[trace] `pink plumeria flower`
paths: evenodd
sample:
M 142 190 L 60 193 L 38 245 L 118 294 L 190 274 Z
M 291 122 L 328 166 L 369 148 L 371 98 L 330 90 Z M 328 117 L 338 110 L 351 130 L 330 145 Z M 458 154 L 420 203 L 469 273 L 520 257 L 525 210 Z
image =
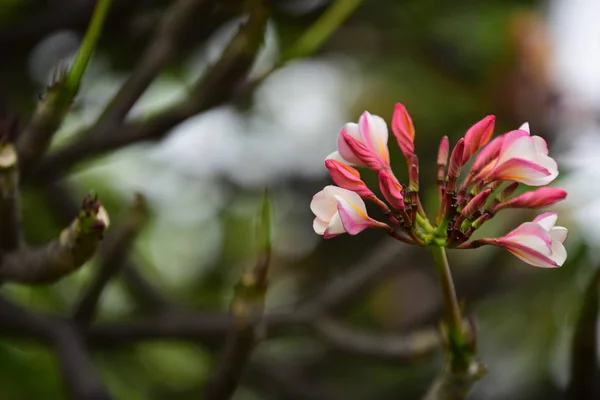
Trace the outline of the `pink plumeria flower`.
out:
M 473 168 L 475 172 L 480 167 L 479 178 L 489 181 L 516 181 L 532 186 L 543 186 L 553 181 L 558 175 L 558 169 L 556 161 L 548 156 L 548 148 L 544 139 L 538 136 L 530 136 L 528 123 L 521 126 L 519 130 L 508 132 L 491 143 L 484 149 L 476 161 Z M 480 165 L 487 160 L 487 165 Z
M 355 235 L 368 228 L 376 226 L 379 227 L 386 225 L 374 220 L 367 215 L 365 204 L 358 194 L 352 191 L 330 185 L 314 195 L 310 207 L 312 211 L 316 216 L 313 223 L 313 228 L 317 234 L 322 235 L 327 239 L 337 236 L 344 233 Z
M 386 123 L 381 117 L 365 112 L 360 117 L 358 124 L 352 123 L 347 123 L 342 129 L 338 137 L 338 151 L 332 153 L 326 158 L 344 162 L 351 165 L 367 167 L 377 170 L 386 169 L 390 169 L 390 162 L 389 151 L 387 146 L 388 136 L 388 129 Z
M 566 259 L 567 253 L 563 244 L 567 237 L 568 229 L 555 225 L 558 217 L 556 212 L 547 212 L 538 216 L 531 222 L 524 223 L 503 237 L 494 239 L 481 239 L 477 241 L 481 244 L 487 244 L 502 247 L 506 249 L 520 259 L 533 266 L 543 268 L 554 268 L 562 266 Z

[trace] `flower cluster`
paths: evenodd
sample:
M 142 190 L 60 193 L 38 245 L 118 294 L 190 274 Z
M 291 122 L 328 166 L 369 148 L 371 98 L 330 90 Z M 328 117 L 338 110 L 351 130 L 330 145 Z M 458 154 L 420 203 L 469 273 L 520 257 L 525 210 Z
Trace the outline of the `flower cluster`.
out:
M 524 223 L 503 237 L 471 240 L 472 234 L 499 211 L 508 208 L 538 208 L 551 205 L 565 198 L 567 194 L 563 189 L 544 187 L 558 177 L 558 168 L 555 160 L 548 156 L 547 144 L 540 136 L 531 136 L 527 123 L 492 140 L 495 122 L 495 116 L 487 116 L 471 127 L 450 152 L 449 138 L 445 137 L 440 142 L 437 160 L 437 173 L 440 207 L 435 222 L 430 221 L 426 216 L 419 197 L 419 163 L 414 151 L 415 130 L 410 116 L 403 104 L 396 104 L 391 126 L 395 138 L 407 162 L 408 170 L 408 185 L 402 185 L 391 169 L 388 145 L 388 126 L 381 117 L 364 112 L 357 123 L 348 123 L 342 128 L 337 141 L 337 150 L 326 158 L 325 164 L 336 186 L 327 186 L 313 197 L 310 208 L 316 216 L 313 227 L 317 234 L 330 238 L 345 233 L 355 235 L 369 227 L 381 228 L 398 240 L 420 246 L 432 245 L 454 248 L 474 248 L 483 245 L 493 245 L 503 247 L 525 262 L 537 267 L 560 267 L 566 259 L 566 251 L 563 245 L 567 235 L 566 228 L 555 226 L 557 213 L 543 213 L 531 222 Z M 368 188 L 355 167 L 365 167 L 377 173 L 383 202 Z M 364 200 L 374 203 L 385 215 L 390 223 L 379 222 L 368 215 Z M 511 197 L 520 184 L 541 188 Z M 469 168 L 461 174 L 462 169 L 473 158 Z

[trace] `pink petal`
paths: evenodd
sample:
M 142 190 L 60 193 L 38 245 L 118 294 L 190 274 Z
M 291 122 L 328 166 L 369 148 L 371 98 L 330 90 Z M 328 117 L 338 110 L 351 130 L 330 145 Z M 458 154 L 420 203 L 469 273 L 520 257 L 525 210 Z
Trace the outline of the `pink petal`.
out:
M 339 213 L 336 213 L 330 222 L 328 226 L 323 235 L 324 239 L 328 239 L 333 238 L 342 234 L 346 232 L 341 219 Z
M 536 222 L 527 222 L 522 224 L 518 227 L 503 237 L 497 239 L 501 242 L 518 244 L 535 249 L 539 252 L 545 253 L 544 249 L 549 250 L 551 243 L 551 238 L 548 232 L 543 226 Z
M 541 179 L 548 178 L 551 174 L 547 169 L 529 160 L 517 158 L 512 158 L 505 162 L 496 166 L 490 174 L 490 178 L 496 180 L 515 181 L 527 184 L 535 184 Z
M 381 117 L 372 115 L 368 112 L 364 112 L 359 119 L 359 128 L 362 141 L 366 146 L 379 161 L 383 165 L 389 166 L 389 151 L 387 146 L 388 136 L 388 132 L 386 123 Z
M 345 134 L 351 137 L 362 143 L 362 139 L 360 133 L 358 125 L 354 123 L 347 123 L 342 129 L 339 134 L 338 137 L 337 145 L 340 156 L 341 155 L 342 159 L 353 165 L 363 165 L 359 159 L 348 145 L 344 138 Z
M 342 138 L 345 143 L 352 153 L 354 157 L 358 160 L 358 165 L 363 165 L 369 168 L 374 170 L 378 170 L 387 168 L 387 165 L 383 164 L 379 158 L 372 152 L 361 142 L 344 132 L 342 132 Z M 345 159 L 346 157 L 342 152 L 341 154 Z
M 323 190 L 319 192 L 314 195 L 310 204 L 310 210 L 314 213 L 316 217 L 324 221 L 329 221 L 332 217 L 337 211 L 337 204 L 326 192 L 324 188 Z
M 537 253 L 526 248 L 512 247 L 514 248 L 508 248 L 506 249 L 518 258 L 527 263 L 535 267 L 544 268 L 556 268 L 560 266 L 558 263 L 548 256 L 541 254 Z
M 365 206 L 360 197 L 352 198 L 350 197 L 336 196 L 338 214 L 342 222 L 344 229 L 351 235 L 355 235 L 359 233 L 363 230 L 373 225 L 372 219 L 367 214 Z
M 463 155 L 463 164 L 467 162 L 478 150 L 486 145 L 492 139 L 495 122 L 495 116 L 489 115 L 484 118 L 472 126 L 465 135 L 465 147 Z
M 537 152 L 547 155 L 548 153 L 548 148 L 547 144 L 545 140 L 539 136 L 534 136 L 532 137 Z
M 373 196 L 373 193 L 369 190 L 365 184 L 360 178 L 359 172 L 355 169 L 345 164 L 331 159 L 327 159 L 325 164 L 330 173 L 332 179 L 339 187 L 356 192 L 360 197 L 368 197 Z
M 322 220 L 317 217 L 316 217 L 313 222 L 313 228 L 315 232 L 319 235 L 323 235 L 328 227 L 329 223 Z
M 538 224 L 541 226 L 548 232 L 553 228 L 556 223 L 558 218 L 558 214 L 555 212 L 546 212 L 539 215 L 535 218 L 534 218 L 533 222 Z
M 557 241 L 563 244 L 566 240 L 568 235 L 568 231 L 567 228 L 559 226 L 558 227 L 554 226 L 550 231 L 550 235 L 553 241 Z
M 384 170 L 380 170 L 379 175 L 380 188 L 384 197 L 392 207 L 394 209 L 399 210 L 404 208 L 404 201 L 403 197 L 401 193 L 402 187 L 394 175 Z
M 529 160 L 535 160 L 537 153 L 533 139 L 527 135 L 519 136 L 516 134 L 509 135 L 504 141 L 498 159 L 498 165 L 513 158 L 519 158 Z M 520 133 L 525 131 L 516 131 Z
M 519 130 L 526 131 L 524 132 L 530 133 L 530 127 L 528 122 L 526 122 L 522 124 L 518 129 Z

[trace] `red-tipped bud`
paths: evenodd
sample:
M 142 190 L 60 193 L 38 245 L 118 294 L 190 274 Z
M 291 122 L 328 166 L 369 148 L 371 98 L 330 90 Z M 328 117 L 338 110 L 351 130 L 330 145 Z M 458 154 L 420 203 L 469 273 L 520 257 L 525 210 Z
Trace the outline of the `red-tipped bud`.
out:
M 460 175 L 460 171 L 463 165 L 462 158 L 463 153 L 465 144 L 464 142 L 464 138 L 461 138 L 456 144 L 451 154 L 448 169 L 448 176 L 455 179 Z
M 379 175 L 380 188 L 384 197 L 393 209 L 399 210 L 404 208 L 404 199 L 402 195 L 402 187 L 398 180 L 392 173 L 385 170 L 380 170 Z
M 414 145 L 415 131 L 412 120 L 404 105 L 396 103 L 392 121 L 392 130 L 395 136 L 401 151 L 409 163 L 414 153 Z
M 325 159 L 325 165 L 329 171 L 332 179 L 336 185 L 342 188 L 353 191 L 363 198 L 370 198 L 375 197 L 373 193 L 360 178 L 360 175 L 358 171 L 350 166 L 333 159 Z
M 448 163 L 449 151 L 449 140 L 447 136 L 444 136 L 441 141 L 439 147 L 437 157 L 437 165 L 440 166 L 446 167 L 447 163 Z
M 472 126 L 465 135 L 465 144 L 462 161 L 464 165 L 476 152 L 487 144 L 488 144 L 492 137 L 495 123 L 495 116 L 489 115 L 484 118 Z
M 492 192 L 490 188 L 478 193 L 478 194 L 470 200 L 468 204 L 463 208 L 462 213 L 462 217 L 468 218 L 472 216 L 477 211 L 483 208 L 488 199 Z
M 356 157 L 361 163 L 365 165 L 369 168 L 376 171 L 381 169 L 384 167 L 374 154 L 362 143 L 353 137 L 345 131 L 341 131 L 341 137 L 344 142 L 350 149 Z
M 419 188 L 419 175 L 418 158 L 417 156 L 413 154 L 411 158 L 411 162 L 409 168 L 409 190 L 413 191 L 414 192 L 418 192 Z
M 567 193 L 564 189 L 545 187 L 543 187 L 533 191 L 525 193 L 510 200 L 504 202 L 498 205 L 494 208 L 493 212 L 497 212 L 506 208 L 538 208 L 551 205 L 563 200 L 567 197 Z
M 449 140 L 447 136 L 444 136 L 441 141 L 439 146 L 437 158 L 437 179 L 439 184 L 444 181 L 445 171 L 448 162 L 449 152 Z

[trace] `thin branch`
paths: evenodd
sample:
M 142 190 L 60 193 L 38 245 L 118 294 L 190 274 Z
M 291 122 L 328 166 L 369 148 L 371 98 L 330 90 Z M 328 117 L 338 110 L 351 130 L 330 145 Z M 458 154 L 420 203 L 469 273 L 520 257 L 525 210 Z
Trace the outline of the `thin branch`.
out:
M 0 280 L 28 283 L 51 283 L 76 270 L 92 257 L 100 241 L 105 230 L 109 224 L 108 215 L 97 199 L 88 196 L 84 201 L 80 212 L 70 226 L 63 230 L 58 238 L 42 247 L 30 249 L 21 249 L 11 252 L 0 254 Z
M 96 313 L 97 304 L 104 288 L 109 281 L 119 270 L 127 256 L 130 248 L 147 219 L 147 210 L 145 201 L 141 195 L 137 195 L 131 208 L 120 222 L 119 226 L 112 230 L 112 235 L 109 235 L 100 251 L 101 260 L 100 266 L 94 279 L 81 299 L 73 316 L 76 321 L 85 324 L 89 324 L 93 319 Z
M 111 397 L 101 381 L 98 377 L 89 353 L 77 331 L 67 323 L 64 323 L 56 326 L 54 334 L 54 345 L 59 361 L 60 367 L 66 388 L 73 400 L 110 400 Z
M 359 292 L 381 277 L 400 270 L 411 263 L 406 263 L 407 252 L 409 248 L 399 245 L 397 241 L 383 240 L 383 242 L 376 247 L 366 256 L 360 260 L 342 275 L 328 283 L 324 288 L 320 289 L 318 294 L 313 297 L 299 308 L 305 313 L 319 315 L 329 311 L 334 310 L 343 305 L 355 296 Z M 399 264 L 398 257 L 404 253 L 403 262 Z
M 0 296 L 0 328 L 4 334 L 10 334 L 20 337 L 31 337 L 55 347 L 66 388 L 74 400 L 109 400 L 110 396 L 99 379 L 89 357 L 89 352 L 83 345 L 80 335 L 69 322 L 58 318 L 34 314 Z
M 172 308 L 171 304 L 160 291 L 141 275 L 137 266 L 131 261 L 126 261 L 123 265 L 121 274 L 128 289 L 133 295 L 141 307 L 147 310 L 155 312 L 163 312 Z
M 194 19 L 200 9 L 207 13 L 215 0 L 178 0 L 167 9 L 153 37 L 128 79 L 120 89 L 99 119 L 94 128 L 89 134 L 103 136 L 124 119 L 133 105 L 177 52 L 181 37 L 189 26 L 190 20 Z
M 261 213 L 258 236 L 261 237 L 261 250 L 258 261 L 253 270 L 242 274 L 235 290 L 234 298 L 231 305 L 231 312 L 235 320 L 235 325 L 228 335 L 223 355 L 215 372 L 209 381 L 205 390 L 203 398 L 210 400 L 226 400 L 231 398 L 235 392 L 242 376 L 253 349 L 260 338 L 260 320 L 264 311 L 264 305 L 267 286 L 267 279 L 271 256 L 271 234 L 272 214 L 270 198 L 265 191 Z
M 383 335 L 356 330 L 330 318 L 323 318 L 315 321 L 314 326 L 319 336 L 335 349 L 355 355 L 402 361 L 410 361 L 437 352 L 440 348 L 439 334 L 434 329 L 426 329 L 404 335 L 392 334 Z
M 82 135 L 80 139 L 48 156 L 33 173 L 37 180 L 54 178 L 81 160 L 142 141 L 162 139 L 175 126 L 190 117 L 230 100 L 242 87 L 264 37 L 264 32 L 268 15 L 264 7 L 255 6 L 252 10 L 250 16 L 224 50 L 219 60 L 204 73 L 203 77 L 190 90 L 190 96 L 179 104 L 144 122 L 125 123 L 119 127 L 114 127 L 105 135 Z
M 39 103 L 32 117 L 18 139 L 17 146 L 21 168 L 25 170 L 47 150 L 54 135 L 68 111 L 73 100 L 78 91 L 80 83 L 89 61 L 95 48 L 111 4 L 111 0 L 98 0 L 92 18 L 88 27 L 81 46 L 70 68 L 58 72 L 57 80 L 49 87 L 45 96 Z
M 19 247 L 21 236 L 19 186 L 18 188 L 19 178 L 17 160 L 17 153 L 15 147 L 9 142 L 3 142 L 3 138 L 0 137 L 0 250 L 11 251 L 15 250 Z

